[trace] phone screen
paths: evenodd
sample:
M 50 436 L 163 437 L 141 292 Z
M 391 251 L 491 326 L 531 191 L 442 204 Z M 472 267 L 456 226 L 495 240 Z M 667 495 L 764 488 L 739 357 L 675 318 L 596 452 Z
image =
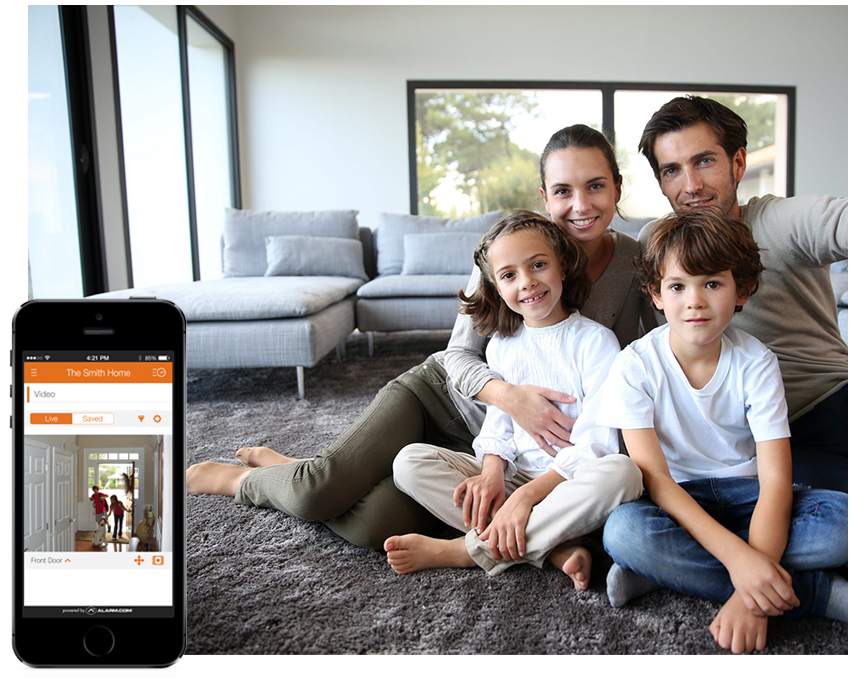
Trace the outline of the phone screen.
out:
M 174 528 L 173 485 L 173 351 L 25 351 L 18 354 L 23 366 L 23 486 L 24 558 L 23 617 L 157 618 L 175 616 L 173 577 Z

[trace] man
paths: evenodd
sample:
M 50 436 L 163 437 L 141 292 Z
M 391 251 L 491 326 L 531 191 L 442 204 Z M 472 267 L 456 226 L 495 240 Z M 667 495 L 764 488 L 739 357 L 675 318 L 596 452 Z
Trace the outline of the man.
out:
M 828 265 L 848 258 L 848 199 L 817 196 L 752 198 L 746 205 L 738 205 L 736 190 L 746 168 L 747 126 L 732 110 L 710 99 L 690 96 L 673 99 L 653 115 L 642 135 L 639 147 L 648 160 L 663 192 L 674 210 L 713 206 L 748 223 L 761 250 L 764 271 L 759 292 L 731 323 L 759 339 L 776 354 L 783 376 L 790 419 L 794 482 L 847 492 L 847 348 L 838 329 L 836 303 L 830 280 Z M 644 246 L 652 224 L 646 224 L 638 237 Z

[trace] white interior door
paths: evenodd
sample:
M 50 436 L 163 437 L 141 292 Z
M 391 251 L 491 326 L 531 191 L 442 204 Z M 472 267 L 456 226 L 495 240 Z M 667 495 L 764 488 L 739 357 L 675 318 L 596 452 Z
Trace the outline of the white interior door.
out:
M 53 550 L 60 552 L 74 551 L 75 524 L 73 499 L 74 495 L 74 454 L 53 447 L 52 514 L 54 541 Z
M 41 552 L 51 550 L 47 499 L 48 493 L 50 445 L 24 438 L 24 486 L 23 490 L 24 508 L 24 545 L 25 551 Z

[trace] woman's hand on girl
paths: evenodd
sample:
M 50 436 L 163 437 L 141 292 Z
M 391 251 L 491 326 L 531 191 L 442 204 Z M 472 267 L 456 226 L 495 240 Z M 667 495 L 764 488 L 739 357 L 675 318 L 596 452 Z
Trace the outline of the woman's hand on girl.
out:
M 576 401 L 575 396 L 532 385 L 514 385 L 510 392 L 512 396 L 502 403 L 494 403 L 505 412 L 534 439 L 541 448 L 552 456 L 556 456 L 556 452 L 551 445 L 561 448 L 568 446 L 572 428 L 575 422 L 552 403 L 571 403 Z
M 496 514 L 487 529 L 480 535 L 480 539 L 488 541 L 488 547 L 491 557 L 496 561 L 520 561 L 525 551 L 525 531 L 534 502 L 528 498 L 521 488 L 510 496 Z

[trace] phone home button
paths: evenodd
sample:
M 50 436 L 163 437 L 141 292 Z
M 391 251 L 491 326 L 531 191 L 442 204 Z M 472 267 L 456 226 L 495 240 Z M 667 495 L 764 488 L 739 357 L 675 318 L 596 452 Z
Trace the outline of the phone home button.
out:
M 115 638 L 112 632 L 107 628 L 103 626 L 95 626 L 85 633 L 83 641 L 84 647 L 89 654 L 95 657 L 102 657 L 107 655 L 114 649 L 115 643 Z

